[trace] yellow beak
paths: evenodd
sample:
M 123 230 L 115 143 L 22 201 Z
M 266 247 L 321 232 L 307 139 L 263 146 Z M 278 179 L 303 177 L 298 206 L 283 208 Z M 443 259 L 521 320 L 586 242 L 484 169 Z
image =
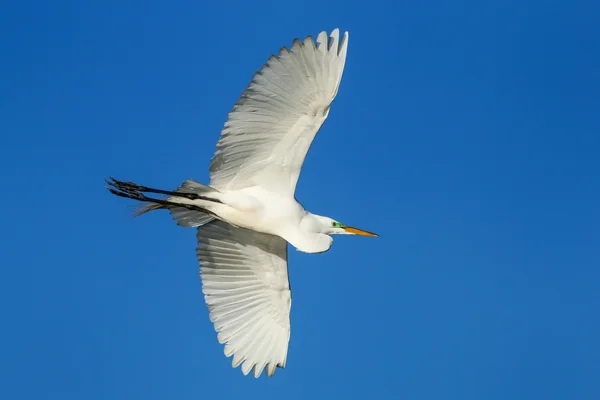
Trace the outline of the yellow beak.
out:
M 352 227 L 346 226 L 342 228 L 347 232 L 353 234 L 361 235 L 363 236 L 378 237 L 378 235 L 377 234 L 362 230 Z

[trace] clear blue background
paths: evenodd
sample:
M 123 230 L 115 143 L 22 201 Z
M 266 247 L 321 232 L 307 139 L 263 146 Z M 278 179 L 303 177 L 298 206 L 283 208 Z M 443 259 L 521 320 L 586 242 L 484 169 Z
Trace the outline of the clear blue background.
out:
M 0 392 L 1 399 L 157 399 L 258 398 L 521 399 L 600 399 L 600 138 L 600 2 L 514 1 L 220 2 L 152 1 L 8 1 L 0 13 L 0 169 L 1 173 Z M 288 365 L 271 379 L 245 377 L 225 358 L 207 314 L 197 270 L 194 230 L 178 228 L 164 212 L 131 219 L 132 203 L 105 192 L 103 179 L 108 176 L 171 189 L 188 177 L 207 182 L 207 168 L 226 115 L 254 73 L 270 55 L 296 38 L 337 27 L 350 31 L 349 52 L 341 87 L 329 118 L 309 153 L 296 195 L 308 209 L 381 234 L 381 238 L 337 237 L 330 252 L 316 256 L 290 251 L 290 271 L 294 297 Z

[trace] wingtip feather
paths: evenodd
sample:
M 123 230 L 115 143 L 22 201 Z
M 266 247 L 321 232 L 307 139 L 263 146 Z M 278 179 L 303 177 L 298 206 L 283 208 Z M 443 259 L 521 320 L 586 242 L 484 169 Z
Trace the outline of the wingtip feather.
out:
M 233 368 L 237 368 L 245 359 L 245 357 L 238 354 L 234 354 L 232 361 L 232 366 Z
M 328 42 L 327 37 L 327 32 L 325 31 L 323 31 L 318 34 L 316 42 L 317 44 L 317 49 L 324 52 L 326 50 L 327 42 Z
M 328 46 L 328 51 L 330 51 L 333 49 L 335 49 L 337 55 L 338 44 L 339 42 L 339 30 L 340 29 L 336 28 L 331 33 L 329 37 Z
M 342 56 L 343 54 L 344 58 L 347 51 L 348 41 L 349 37 L 349 33 L 347 30 L 342 37 L 338 45 L 338 56 Z
M 249 360 L 245 360 L 241 368 L 244 375 L 248 375 L 254 366 L 254 364 L 253 362 Z

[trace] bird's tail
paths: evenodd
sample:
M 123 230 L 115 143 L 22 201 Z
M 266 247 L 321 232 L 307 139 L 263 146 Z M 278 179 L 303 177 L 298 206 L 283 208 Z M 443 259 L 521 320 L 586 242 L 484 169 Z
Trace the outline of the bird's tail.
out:
M 168 207 L 162 204 L 152 203 L 146 203 L 148 204 L 143 204 L 139 205 L 133 213 L 133 216 L 139 216 L 148 212 L 160 209 L 164 209 Z
M 167 191 L 146 187 L 130 182 L 124 182 L 111 178 L 107 181 L 107 189 L 112 193 L 118 196 L 133 199 L 144 202 L 144 204 L 140 205 L 132 215 L 139 216 L 148 212 L 161 209 L 168 209 L 174 219 L 180 226 L 187 227 L 195 227 L 204 225 L 214 220 L 216 216 L 206 209 L 195 204 L 189 204 L 181 200 L 203 200 L 211 202 L 220 202 L 217 197 L 220 192 L 212 187 L 202 184 L 193 180 L 187 180 L 179 187 L 174 191 Z M 155 193 L 169 195 L 164 199 L 158 199 L 149 197 L 144 193 Z

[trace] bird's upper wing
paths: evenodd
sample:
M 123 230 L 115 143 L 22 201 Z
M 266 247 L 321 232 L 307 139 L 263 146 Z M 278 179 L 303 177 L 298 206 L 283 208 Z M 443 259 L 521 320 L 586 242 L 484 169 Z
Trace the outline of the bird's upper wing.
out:
M 314 138 L 327 117 L 330 105 L 337 93 L 345 63 L 348 41 L 348 32 L 339 40 L 339 30 L 335 29 L 327 39 L 327 32 L 320 32 L 315 43 L 310 35 L 302 42 L 296 38 L 290 49 L 282 48 L 278 56 L 272 56 L 255 75 L 231 112 L 217 144 L 217 149 L 210 166 L 211 186 L 220 189 L 237 189 L 258 185 L 280 193 L 293 194 L 306 155 Z
M 254 376 L 258 378 L 266 367 L 267 376 L 273 376 L 276 367 L 285 367 L 290 333 L 290 325 L 289 316 L 291 304 L 291 296 L 287 268 L 287 242 L 278 237 L 236 227 L 221 221 L 217 220 L 198 228 L 198 246 L 197 251 L 206 302 L 220 342 L 225 345 L 224 353 L 228 357 L 233 355 L 232 363 L 234 368 L 240 365 L 245 376 L 254 368 Z

